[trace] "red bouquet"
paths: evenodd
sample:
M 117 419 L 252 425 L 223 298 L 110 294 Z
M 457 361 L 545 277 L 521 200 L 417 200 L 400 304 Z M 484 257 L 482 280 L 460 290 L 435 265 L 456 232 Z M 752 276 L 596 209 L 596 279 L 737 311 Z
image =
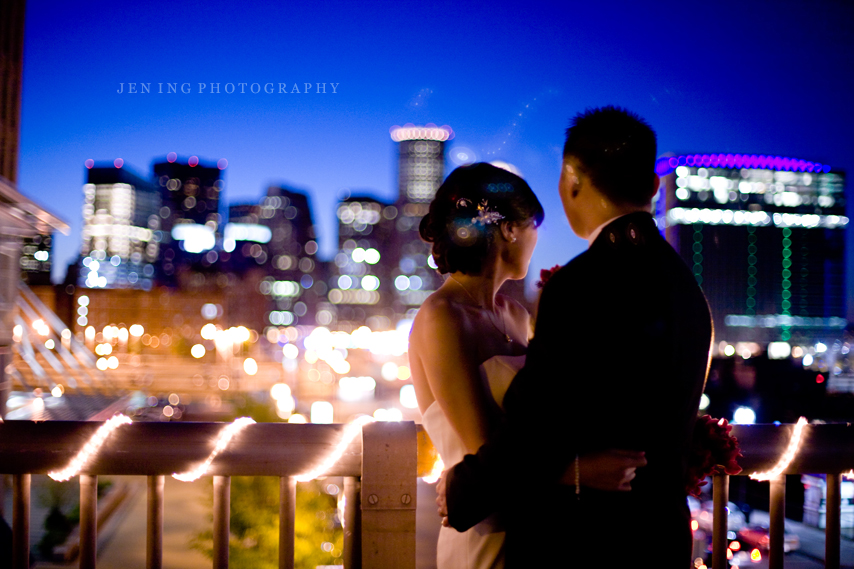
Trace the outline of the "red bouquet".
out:
M 542 269 L 540 273 L 540 280 L 535 284 L 538 288 L 542 289 L 547 281 L 563 266 L 560 265 L 556 265 L 550 269 Z
M 706 485 L 705 478 L 715 474 L 737 475 L 743 470 L 737 463 L 737 458 L 744 456 L 740 453 L 737 439 L 729 433 L 733 427 L 724 419 L 715 419 L 707 414 L 697 419 L 694 430 L 691 452 L 688 467 L 688 481 L 686 487 L 687 493 L 696 497 L 700 495 L 702 486 Z

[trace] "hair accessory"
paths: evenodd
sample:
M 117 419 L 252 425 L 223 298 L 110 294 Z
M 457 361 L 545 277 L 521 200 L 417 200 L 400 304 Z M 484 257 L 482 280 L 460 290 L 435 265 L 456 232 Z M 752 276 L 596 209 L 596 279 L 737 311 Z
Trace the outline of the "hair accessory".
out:
M 478 213 L 477 217 L 472 218 L 472 223 L 479 223 L 483 225 L 487 225 L 498 222 L 504 218 L 504 216 L 488 207 L 488 201 L 484 198 L 477 207 Z
M 472 204 L 471 200 L 470 200 L 466 198 L 461 198 L 457 200 L 456 205 L 457 209 L 462 209 L 470 207 Z

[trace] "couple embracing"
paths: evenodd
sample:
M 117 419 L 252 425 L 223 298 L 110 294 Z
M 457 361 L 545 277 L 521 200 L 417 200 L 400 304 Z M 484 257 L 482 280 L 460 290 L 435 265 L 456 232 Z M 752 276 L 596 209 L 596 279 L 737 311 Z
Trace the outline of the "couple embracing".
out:
M 659 567 L 688 568 L 691 558 L 691 529 L 685 489 L 688 450 L 707 371 L 713 332 L 707 303 L 690 270 L 660 235 L 649 211 L 659 180 L 654 171 L 656 135 L 643 119 L 618 107 L 603 107 L 577 115 L 567 131 L 558 190 L 573 232 L 589 241 L 589 249 L 555 272 L 543 287 L 534 327 L 524 307 L 497 292 L 505 280 L 525 278 L 544 212 L 532 190 L 520 177 L 484 163 L 454 169 L 439 189 L 420 227 L 422 238 L 432 243 L 434 260 L 447 280 L 421 307 L 409 338 L 413 380 L 425 427 L 448 468 L 439 484 L 439 513 L 445 517 L 438 542 L 438 568 L 561 567 L 629 567 L 649 563 Z

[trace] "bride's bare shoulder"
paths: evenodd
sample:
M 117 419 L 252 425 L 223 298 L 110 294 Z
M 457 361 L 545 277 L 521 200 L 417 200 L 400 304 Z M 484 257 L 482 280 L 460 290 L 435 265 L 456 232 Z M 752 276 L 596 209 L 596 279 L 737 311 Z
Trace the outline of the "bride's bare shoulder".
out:
M 466 324 L 466 307 L 455 301 L 451 296 L 444 294 L 441 289 L 427 298 L 420 307 L 413 323 L 412 334 L 430 334 L 451 329 L 458 329 Z

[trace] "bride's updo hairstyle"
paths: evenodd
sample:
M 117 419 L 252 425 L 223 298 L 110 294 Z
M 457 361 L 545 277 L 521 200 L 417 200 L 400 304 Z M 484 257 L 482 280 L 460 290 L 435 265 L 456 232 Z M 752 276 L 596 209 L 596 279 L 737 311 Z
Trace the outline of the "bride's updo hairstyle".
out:
M 523 225 L 529 222 L 539 226 L 543 220 L 544 212 L 541 204 L 527 183 L 520 177 L 508 171 L 486 163 L 476 163 L 455 169 L 438 189 L 427 214 L 422 218 L 419 229 L 422 239 L 432 244 L 433 258 L 441 274 L 459 272 L 466 274 L 480 274 L 503 221 Z

